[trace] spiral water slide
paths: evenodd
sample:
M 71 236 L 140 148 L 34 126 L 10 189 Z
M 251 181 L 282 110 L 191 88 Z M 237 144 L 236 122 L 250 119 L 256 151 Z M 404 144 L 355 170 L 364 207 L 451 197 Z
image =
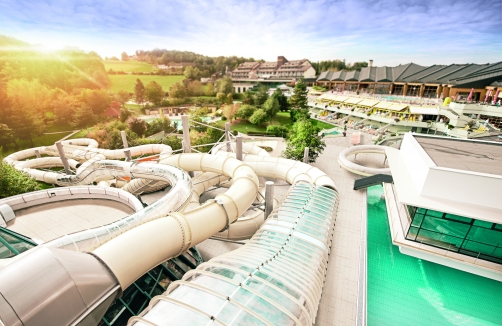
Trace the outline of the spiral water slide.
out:
M 109 170 L 103 170 L 98 174 L 91 174 L 94 179 L 86 178 L 74 178 L 69 181 L 58 172 L 39 170 L 39 169 L 55 167 L 62 167 L 63 164 L 60 157 L 45 157 L 26 160 L 37 155 L 42 155 L 59 156 L 59 153 L 55 145 L 51 146 L 44 146 L 25 150 L 14 153 L 6 157 L 4 161 L 18 169 L 29 174 L 37 180 L 51 184 L 56 184 L 60 186 L 67 186 L 88 184 L 94 182 L 103 182 L 99 185 L 105 186 L 116 185 L 122 185 L 124 190 L 136 195 L 146 192 L 151 192 L 165 187 L 167 183 L 158 180 L 150 179 L 136 178 L 125 184 L 119 184 L 115 181 L 116 175 Z M 64 141 L 62 143 L 64 152 L 70 166 L 75 169 L 77 175 L 82 175 L 82 173 L 89 170 L 88 167 L 102 160 L 109 159 L 118 160 L 126 157 L 123 149 L 115 150 L 110 150 L 97 148 L 98 144 L 95 140 L 84 138 Z M 160 159 L 171 155 L 172 151 L 171 147 L 163 144 L 151 144 L 149 145 L 142 145 L 129 148 L 131 156 L 150 155 L 158 154 Z
M 95 325 L 115 298 L 132 283 L 146 272 L 163 261 L 178 255 L 215 234 L 228 229 L 252 204 L 259 190 L 258 175 L 282 179 L 294 184 L 288 200 L 276 209 L 275 218 L 262 226 L 243 253 L 252 260 L 236 268 L 233 258 L 239 266 L 239 257 L 228 258 L 226 269 L 242 274 L 248 266 L 254 266 L 262 259 L 270 260 L 266 274 L 258 268 L 248 276 L 261 278 L 241 285 L 231 281 L 236 290 L 228 298 L 228 306 L 241 311 L 240 316 L 266 324 L 275 324 L 274 320 L 268 319 L 251 307 L 235 295 L 239 289 L 253 296 L 253 300 L 270 305 L 270 310 L 294 324 L 309 324 L 314 320 L 322 287 L 322 279 L 326 272 L 319 268 L 327 263 L 336 201 L 336 187 L 333 181 L 319 170 L 309 165 L 284 159 L 253 155 L 246 155 L 243 162 L 233 158 L 231 152 L 217 155 L 201 154 L 174 155 L 160 159 L 163 164 L 125 162 L 101 160 L 94 162 L 78 175 L 65 177 L 61 182 L 80 182 L 103 170 L 113 171 L 113 175 L 163 179 L 174 187 L 165 197 L 147 208 L 100 230 L 94 229 L 83 231 L 54 240 L 29 252 L 19 259 L 0 270 L 0 279 L 9 280 L 0 284 L 0 315 L 7 324 L 31 325 L 54 324 Z M 130 322 L 147 325 L 157 324 L 147 320 L 152 316 L 165 315 L 172 311 L 185 313 L 187 322 L 200 317 L 215 320 L 202 308 L 167 295 L 162 298 L 154 298 L 143 318 L 144 322 L 133 318 Z M 185 171 L 202 171 L 199 191 L 216 182 L 231 178 L 232 182 L 227 191 L 202 205 L 194 205 L 188 209 L 193 195 L 189 179 Z M 183 291 L 193 288 L 209 292 L 216 298 L 222 297 L 207 285 L 197 284 L 198 277 L 192 277 L 193 281 Z M 289 276 L 274 275 L 292 267 L 300 269 Z M 267 289 L 265 296 L 252 289 L 256 282 Z M 269 259 L 263 248 L 264 242 L 274 253 Z M 211 277 L 201 270 L 206 281 L 221 278 L 218 274 Z M 281 300 L 266 297 L 272 292 L 284 296 Z M 309 257 L 311 263 L 299 262 L 298 257 Z M 313 212 L 316 200 L 316 208 L 327 206 L 319 212 Z M 309 275 L 314 275 L 316 281 L 310 285 Z M 290 299 L 295 302 L 294 306 L 284 306 Z M 26 279 L 39 281 L 26 285 Z M 291 257 L 289 251 L 294 251 L 298 258 Z M 270 238 L 271 234 L 282 235 L 278 238 Z M 29 289 L 29 293 L 20 291 L 19 288 Z M 186 298 L 200 300 L 194 297 L 192 293 Z M 295 204 L 295 197 L 301 198 L 300 202 Z M 34 262 L 38 269 L 29 268 Z M 86 253 L 69 251 L 91 251 Z M 248 231 L 255 228 L 242 228 Z

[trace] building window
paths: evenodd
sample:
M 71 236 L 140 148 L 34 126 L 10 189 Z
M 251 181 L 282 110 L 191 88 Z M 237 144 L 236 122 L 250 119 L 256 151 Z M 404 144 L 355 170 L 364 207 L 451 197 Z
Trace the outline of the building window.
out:
M 404 85 L 394 85 L 392 92 L 393 95 L 403 95 Z
M 422 243 L 447 250 L 497 263 L 502 265 L 502 225 L 461 216 L 418 207 L 408 206 L 408 212 L 412 221 L 405 239 Z
M 375 90 L 375 94 L 389 94 L 390 88 L 390 84 L 376 84 Z
M 425 86 L 424 91 L 423 97 L 426 98 L 436 98 L 437 96 L 437 90 L 438 86 Z

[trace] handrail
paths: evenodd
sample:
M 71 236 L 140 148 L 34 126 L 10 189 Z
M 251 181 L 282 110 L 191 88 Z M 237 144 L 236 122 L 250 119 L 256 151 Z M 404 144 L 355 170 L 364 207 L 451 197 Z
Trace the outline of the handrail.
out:
M 365 190 L 363 193 L 363 201 L 361 217 L 362 221 L 361 226 L 360 251 L 359 264 L 358 293 L 357 297 L 356 320 L 356 326 L 367 326 L 367 222 L 368 218 L 367 213 L 367 193 Z

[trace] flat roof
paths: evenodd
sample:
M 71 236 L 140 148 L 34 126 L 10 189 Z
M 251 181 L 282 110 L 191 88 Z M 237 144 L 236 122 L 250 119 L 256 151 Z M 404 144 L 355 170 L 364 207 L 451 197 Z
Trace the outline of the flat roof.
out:
M 481 141 L 463 140 L 452 138 L 446 138 L 426 137 L 414 134 L 414 137 L 427 154 L 437 166 L 459 170 L 463 170 L 502 176 L 502 144 Z

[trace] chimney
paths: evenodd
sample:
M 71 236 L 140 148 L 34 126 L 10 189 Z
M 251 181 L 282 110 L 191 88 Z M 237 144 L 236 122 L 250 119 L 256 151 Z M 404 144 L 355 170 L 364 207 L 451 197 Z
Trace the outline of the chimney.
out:
M 373 65 L 373 61 L 371 58 L 369 61 L 369 67 L 372 67 Z
M 287 62 L 289 61 L 283 56 L 278 56 L 277 63 L 278 63 L 278 67 L 279 67 L 286 63 Z

